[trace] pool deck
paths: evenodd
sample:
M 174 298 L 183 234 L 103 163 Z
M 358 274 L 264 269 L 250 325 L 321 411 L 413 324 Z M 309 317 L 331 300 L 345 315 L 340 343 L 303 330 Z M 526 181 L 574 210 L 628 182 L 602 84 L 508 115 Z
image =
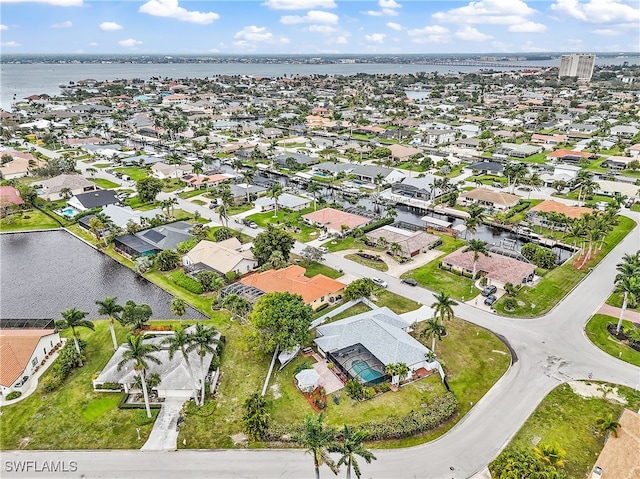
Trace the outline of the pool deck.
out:
M 313 364 L 313 368 L 320 376 L 320 378 L 317 383 L 324 388 L 327 394 L 330 394 L 343 388 L 345 386 L 342 382 L 327 366 L 327 361 L 314 352 L 313 357 L 317 362 Z

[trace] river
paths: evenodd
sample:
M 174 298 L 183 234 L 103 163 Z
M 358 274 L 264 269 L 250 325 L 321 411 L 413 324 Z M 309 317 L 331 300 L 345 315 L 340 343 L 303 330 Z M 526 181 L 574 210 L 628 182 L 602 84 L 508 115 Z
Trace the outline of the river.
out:
M 0 235 L 0 250 L 2 254 L 0 265 L 0 317 L 4 319 L 60 319 L 62 311 L 74 307 L 88 312 L 91 319 L 98 319 L 96 300 L 102 300 L 107 296 L 116 297 L 121 305 L 130 299 L 136 302 L 149 304 L 153 311 L 152 319 L 173 319 L 177 318 L 169 311 L 173 296 L 108 256 L 92 248 L 66 231 L 48 231 Z M 190 307 L 183 319 L 206 319 L 203 314 Z

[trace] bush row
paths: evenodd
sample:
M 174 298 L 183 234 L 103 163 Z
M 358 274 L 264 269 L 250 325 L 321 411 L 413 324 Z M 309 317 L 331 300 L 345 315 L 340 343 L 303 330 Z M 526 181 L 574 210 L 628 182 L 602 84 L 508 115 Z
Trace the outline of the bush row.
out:
M 364 234 L 380 227 L 394 223 L 395 219 L 392 217 L 387 217 L 371 223 L 360 228 L 361 232 Z
M 171 278 L 172 282 L 181 287 L 195 294 L 201 294 L 203 291 L 201 283 L 185 274 L 183 270 L 177 270 L 172 274 Z
M 44 392 L 51 392 L 61 385 L 64 380 L 70 375 L 73 370 L 81 364 L 82 356 L 77 353 L 73 339 L 69 339 L 61 349 L 58 357 L 55 361 L 51 368 L 52 374 L 43 381 L 43 388 Z M 86 342 L 79 339 L 78 342 L 80 350 L 82 353 L 86 347 Z

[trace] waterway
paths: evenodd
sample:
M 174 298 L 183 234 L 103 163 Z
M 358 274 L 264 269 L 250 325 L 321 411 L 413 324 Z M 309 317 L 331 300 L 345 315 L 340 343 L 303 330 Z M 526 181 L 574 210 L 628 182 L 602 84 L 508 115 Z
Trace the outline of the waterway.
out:
M 0 317 L 8 319 L 60 319 L 62 311 L 74 307 L 88 312 L 91 319 L 98 319 L 96 300 L 103 300 L 106 296 L 117 297 L 120 304 L 124 304 L 127 300 L 149 304 L 153 312 L 152 319 L 176 319 L 169 309 L 173 296 L 108 256 L 92 248 L 66 231 L 49 231 L 0 235 L 0 249 L 2 260 L 0 264 Z M 189 307 L 183 319 L 206 319 L 203 314 Z

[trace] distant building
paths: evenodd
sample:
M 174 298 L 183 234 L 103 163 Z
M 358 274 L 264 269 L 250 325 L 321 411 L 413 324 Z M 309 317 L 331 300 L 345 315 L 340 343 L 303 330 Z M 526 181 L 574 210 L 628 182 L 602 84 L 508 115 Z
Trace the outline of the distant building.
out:
M 580 80 L 590 81 L 592 76 L 595 63 L 596 56 L 592 54 L 570 54 L 568 55 L 562 55 L 559 70 L 559 77 L 576 77 Z

